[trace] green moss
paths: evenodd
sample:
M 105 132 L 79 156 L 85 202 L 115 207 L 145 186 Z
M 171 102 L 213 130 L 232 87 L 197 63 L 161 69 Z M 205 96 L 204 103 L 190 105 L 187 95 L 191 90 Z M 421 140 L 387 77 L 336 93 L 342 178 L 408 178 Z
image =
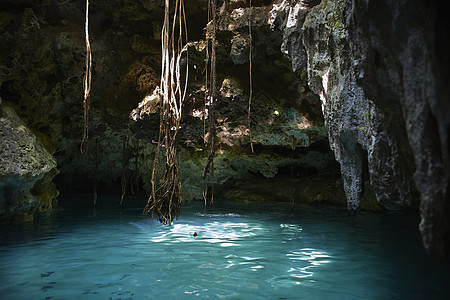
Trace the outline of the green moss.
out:
M 320 4 L 313 8 L 306 18 L 303 26 L 304 28 L 309 27 L 318 27 L 319 24 L 323 24 L 327 28 L 329 29 L 328 40 L 332 34 L 340 38 L 344 38 L 346 34 L 347 28 L 345 18 L 345 14 L 347 6 L 347 0 L 334 0 L 336 1 L 323 0 Z
M 344 0 L 341 0 L 333 2 L 333 7 L 331 12 L 329 12 L 327 17 L 329 24 L 331 30 L 341 30 L 346 29 L 345 21 L 346 1 Z

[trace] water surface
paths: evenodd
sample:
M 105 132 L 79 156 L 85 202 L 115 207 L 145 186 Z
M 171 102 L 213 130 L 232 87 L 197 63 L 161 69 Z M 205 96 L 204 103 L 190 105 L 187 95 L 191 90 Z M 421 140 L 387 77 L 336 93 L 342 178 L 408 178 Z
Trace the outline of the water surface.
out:
M 5 299 L 182 299 L 196 298 L 237 299 L 450 299 L 450 262 L 428 258 L 423 249 L 417 227 L 419 220 L 416 212 L 350 213 L 342 208 L 297 206 L 293 212 L 289 204 L 248 204 L 216 201 L 214 207 L 203 208 L 202 202 L 185 208 L 173 226 L 164 226 L 141 214 L 146 199 L 125 199 L 125 207 L 119 207 L 117 197 L 102 196 L 97 210 L 87 207 L 79 209 L 79 204 L 91 201 L 89 196 L 62 196 L 60 201 L 64 210 L 31 223 L 2 225 L 0 251 L 0 295 Z

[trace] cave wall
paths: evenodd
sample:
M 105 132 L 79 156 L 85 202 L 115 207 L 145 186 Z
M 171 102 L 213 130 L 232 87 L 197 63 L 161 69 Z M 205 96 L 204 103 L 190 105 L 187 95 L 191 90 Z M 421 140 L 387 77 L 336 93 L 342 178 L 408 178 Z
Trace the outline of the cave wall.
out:
M 61 192 L 92 193 L 95 185 L 98 193 L 121 194 L 121 179 L 127 178 L 126 194 L 145 195 L 150 191 L 150 179 L 158 132 L 159 114 L 151 96 L 159 82 L 160 58 L 160 33 L 164 6 L 162 1 L 90 1 L 90 36 L 93 58 L 93 76 L 90 113 L 88 150 L 86 156 L 80 153 L 83 116 L 83 83 L 85 54 L 84 33 L 84 3 L 80 1 L 2 1 L 0 19 L 2 42 L 1 54 L 0 94 L 4 104 L 13 108 L 26 127 L 43 141 L 43 145 L 57 162 L 59 173 L 53 181 Z M 218 53 L 217 57 L 219 98 L 216 105 L 218 150 L 215 162 L 215 196 L 231 198 L 241 201 L 291 201 L 297 199 L 306 202 L 331 201 L 337 203 L 345 202 L 339 172 L 332 153 L 327 144 L 327 134 L 318 96 L 309 89 L 306 78 L 298 75 L 301 71 L 293 72 L 290 61 L 281 51 L 283 40 L 278 30 L 274 31 L 268 19 L 272 5 L 272 1 L 253 1 L 252 15 L 253 65 L 253 91 L 251 127 L 255 152 L 251 153 L 247 118 L 249 87 L 249 41 L 248 24 L 249 9 L 247 1 L 219 1 Z M 205 0 L 186 1 L 186 8 L 190 41 L 189 60 L 190 84 L 180 136 L 179 156 L 183 198 L 188 201 L 202 198 L 203 191 L 208 182 L 200 180 L 208 153 L 208 146 L 205 142 L 209 119 L 203 120 L 205 104 L 205 74 L 207 6 Z M 269 193 L 252 182 L 276 187 Z M 324 182 L 322 173 L 329 174 Z
M 388 209 L 397 209 L 420 206 L 422 220 L 420 226 L 424 244 L 428 252 L 436 256 L 444 257 L 449 255 L 449 163 L 448 132 L 450 117 L 448 78 L 445 65 L 448 61 L 448 40 L 444 37 L 448 32 L 448 26 L 439 4 L 422 1 L 348 1 L 342 0 L 330 1 L 324 0 L 305 15 L 302 1 L 283 1 L 283 5 L 290 6 L 289 13 L 297 15 L 287 18 L 304 20 L 299 26 L 307 61 L 308 84 L 312 91 L 320 96 L 331 147 L 340 166 L 349 209 L 359 209 L 367 191 L 373 190 L 379 204 Z M 288 53 L 294 59 L 305 56 L 300 50 Z
M 217 103 L 218 150 L 215 177 L 217 195 L 244 201 L 290 201 L 346 203 L 349 209 L 395 209 L 420 208 L 422 219 L 420 227 L 426 249 L 433 255 L 445 256 L 449 255 L 449 126 L 450 118 L 448 86 L 448 23 L 439 2 L 412 1 L 330 0 L 252 0 L 252 52 L 253 92 L 251 129 L 255 152 L 251 153 L 247 120 L 249 85 L 249 1 L 226 0 L 218 2 L 218 44 L 217 57 L 219 97 Z M 91 192 L 96 181 L 99 192 L 120 194 L 121 176 L 128 180 L 127 193 L 148 193 L 159 119 L 155 98 L 151 96 L 159 82 L 160 58 L 160 34 L 163 12 L 163 1 L 126 0 L 91 1 L 90 33 L 94 64 L 91 102 L 89 155 L 80 155 L 83 112 L 82 107 L 85 48 L 84 41 L 84 3 L 77 1 L 4 1 L 0 2 L 1 65 L 0 76 L 2 106 L 11 107 L 56 161 L 60 173 L 54 180 L 60 190 L 66 192 Z M 206 0 L 186 1 L 186 7 L 190 40 L 189 61 L 190 81 L 180 137 L 180 168 L 184 200 L 200 199 L 206 184 L 200 178 L 207 158 L 208 146 L 204 141 L 209 120 L 205 118 L 205 60 L 207 47 Z M 44 191 L 58 171 L 52 165 L 38 189 Z
M 33 216 L 35 212 L 48 212 L 57 205 L 56 199 L 58 195 L 55 185 L 51 182 L 58 173 L 56 166 L 56 161 L 40 140 L 31 131 L 16 114 L 13 107 L 0 102 L 0 137 L 2 141 L 0 144 L 0 220 L 10 219 L 12 216 L 14 220 L 22 221 L 33 220 Z

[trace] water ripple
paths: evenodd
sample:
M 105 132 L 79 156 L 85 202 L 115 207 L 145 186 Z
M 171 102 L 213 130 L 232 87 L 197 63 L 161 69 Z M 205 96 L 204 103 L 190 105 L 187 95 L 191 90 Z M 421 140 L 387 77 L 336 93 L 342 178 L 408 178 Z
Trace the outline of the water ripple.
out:
M 312 285 L 315 281 L 311 279 L 314 275 L 315 268 L 331 262 L 331 256 L 327 252 L 311 248 L 303 248 L 298 251 L 290 251 L 285 255 L 290 261 L 289 268 L 286 274 L 275 276 L 269 280 L 269 281 L 273 287 L 285 287 L 303 284 L 304 285 Z
M 209 222 L 202 225 L 182 224 L 174 224 L 167 232 L 160 231 L 158 235 L 151 238 L 152 241 L 157 243 L 164 242 L 176 243 L 185 242 L 198 242 L 198 241 L 210 243 L 218 243 L 223 247 L 238 246 L 239 244 L 235 242 L 243 238 L 257 235 L 262 229 L 260 226 L 239 222 L 219 222 L 215 221 L 213 222 Z M 194 238 L 194 233 L 198 234 Z

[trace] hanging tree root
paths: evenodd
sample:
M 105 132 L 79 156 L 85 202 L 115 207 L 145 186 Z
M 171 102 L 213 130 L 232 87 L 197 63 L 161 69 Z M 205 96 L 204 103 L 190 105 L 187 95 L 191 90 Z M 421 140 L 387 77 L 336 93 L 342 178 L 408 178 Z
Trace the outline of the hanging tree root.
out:
M 203 123 L 203 136 L 205 145 L 208 142 L 206 132 L 206 112 L 208 104 L 209 91 L 208 84 L 208 69 L 210 57 L 209 54 L 209 40 L 207 35 L 206 38 L 206 50 L 205 67 L 204 71 L 205 75 L 205 96 L 204 100 Z M 212 160 L 214 156 L 209 155 L 208 160 L 206 164 L 202 176 L 204 180 L 209 172 L 209 168 Z M 207 202 L 208 187 L 206 183 L 204 186 L 202 195 L 204 200 L 204 205 L 206 208 Z M 208 0 L 208 19 L 208 24 L 211 19 L 211 2 L 212 1 Z
M 203 174 L 202 175 L 202 179 L 206 179 L 207 175 L 210 171 L 211 165 L 213 162 L 215 149 L 212 150 L 214 151 L 211 151 L 206 164 L 204 168 Z
M 293 211 L 295 206 L 294 184 L 293 176 L 294 162 L 295 151 L 297 146 L 297 142 L 294 136 L 292 134 L 291 139 L 291 147 L 292 151 L 291 156 L 291 163 L 290 176 L 291 194 L 291 198 L 292 206 L 291 210 Z
M 145 208 L 144 209 L 144 214 L 152 213 L 152 216 L 156 215 L 159 221 L 166 225 L 167 223 L 170 225 L 174 218 L 178 216 L 182 200 L 181 195 L 181 187 L 178 163 L 176 158 L 177 154 L 177 137 L 178 131 L 174 130 L 167 130 L 165 126 L 160 126 L 160 132 L 164 132 L 166 135 L 162 138 L 161 133 L 155 155 L 154 166 L 152 176 L 152 192 Z M 159 160 L 159 155 L 162 139 L 165 141 L 165 152 L 164 154 L 166 161 L 163 177 L 159 180 L 159 186 L 156 181 L 157 175 L 157 171 Z M 169 118 L 169 122 L 165 124 L 170 126 L 172 123 Z
M 154 162 L 151 181 L 152 187 L 152 192 L 144 209 L 143 213 L 146 214 L 152 213 L 152 216 L 156 215 L 160 222 L 171 225 L 173 219 L 177 217 L 180 209 L 182 200 L 181 193 L 181 185 L 177 155 L 178 133 L 181 121 L 182 106 L 186 95 L 188 75 L 188 68 L 186 67 L 184 87 L 181 81 L 181 70 L 180 61 L 185 51 L 187 60 L 187 45 L 183 45 L 183 37 L 187 44 L 187 28 L 183 0 L 175 0 L 175 4 L 174 15 L 171 29 L 170 30 L 169 9 L 169 0 L 165 0 L 165 14 L 161 37 L 162 47 L 162 60 L 160 110 L 160 124 L 158 142 Z M 163 145 L 165 146 L 164 153 L 165 163 L 163 176 L 158 180 L 158 169 L 160 152 Z
M 97 201 L 98 196 L 97 189 L 99 181 L 99 146 L 100 148 L 98 139 L 96 139 L 95 142 L 95 172 L 94 177 L 93 192 L 94 196 L 93 203 L 93 207 L 95 208 Z
M 251 152 L 254 153 L 253 142 L 252 138 L 251 125 L 251 117 L 250 119 L 251 112 L 252 96 L 253 92 L 252 81 L 252 43 L 253 45 L 252 36 L 251 24 L 252 20 L 252 4 L 251 0 L 249 2 L 249 19 L 248 23 L 249 33 L 249 93 L 248 114 L 248 127 L 250 144 L 251 148 Z
M 209 41 L 207 37 L 205 38 L 206 42 L 206 49 L 205 67 L 204 71 L 205 75 L 205 96 L 204 101 L 203 122 L 203 135 L 205 145 L 207 143 L 206 134 L 206 108 L 207 106 L 209 93 L 208 92 L 208 66 L 210 57 L 209 54 Z M 210 0 L 208 0 L 208 23 L 210 20 L 211 16 L 211 7 Z
M 212 28 L 211 33 L 210 77 L 209 97 L 209 120 L 210 124 L 209 135 L 210 150 L 207 162 L 205 166 L 202 176 L 204 180 L 209 172 L 210 178 L 209 184 L 211 188 L 211 204 L 213 204 L 214 198 L 214 159 L 216 148 L 215 144 L 216 132 L 215 124 L 216 120 L 215 113 L 216 85 L 216 22 L 216 10 L 217 0 L 210 0 L 210 10 Z M 205 186 L 204 197 L 205 205 L 206 207 L 207 186 Z
M 90 98 L 91 85 L 92 69 L 92 56 L 88 30 L 89 26 L 89 0 L 86 0 L 85 28 L 86 55 L 86 61 L 84 83 L 84 96 L 83 105 L 84 111 L 83 132 L 83 136 L 80 147 L 80 153 L 87 153 L 87 144 L 89 133 L 89 120 Z
M 164 174 L 160 181 L 159 186 L 154 190 L 144 210 L 146 214 L 152 212 L 152 214 L 157 216 L 158 220 L 164 224 L 168 224 L 170 225 L 174 218 L 178 215 L 180 208 L 182 199 L 181 196 L 181 187 L 178 163 L 176 159 L 176 142 L 172 142 L 170 146 L 166 146 L 166 152 L 165 154 L 169 156 L 165 166 Z M 156 186 L 156 181 L 151 183 Z
M 122 162 L 121 186 L 121 194 L 120 205 L 123 205 L 123 200 L 126 192 L 126 188 L 128 183 L 128 167 L 129 163 L 128 146 L 128 137 L 124 137 L 123 143 Z
M 130 179 L 130 191 L 132 195 L 139 193 L 139 178 L 140 174 L 139 167 L 139 155 L 140 153 L 139 140 L 134 140 L 133 154 L 134 160 L 134 171 Z

